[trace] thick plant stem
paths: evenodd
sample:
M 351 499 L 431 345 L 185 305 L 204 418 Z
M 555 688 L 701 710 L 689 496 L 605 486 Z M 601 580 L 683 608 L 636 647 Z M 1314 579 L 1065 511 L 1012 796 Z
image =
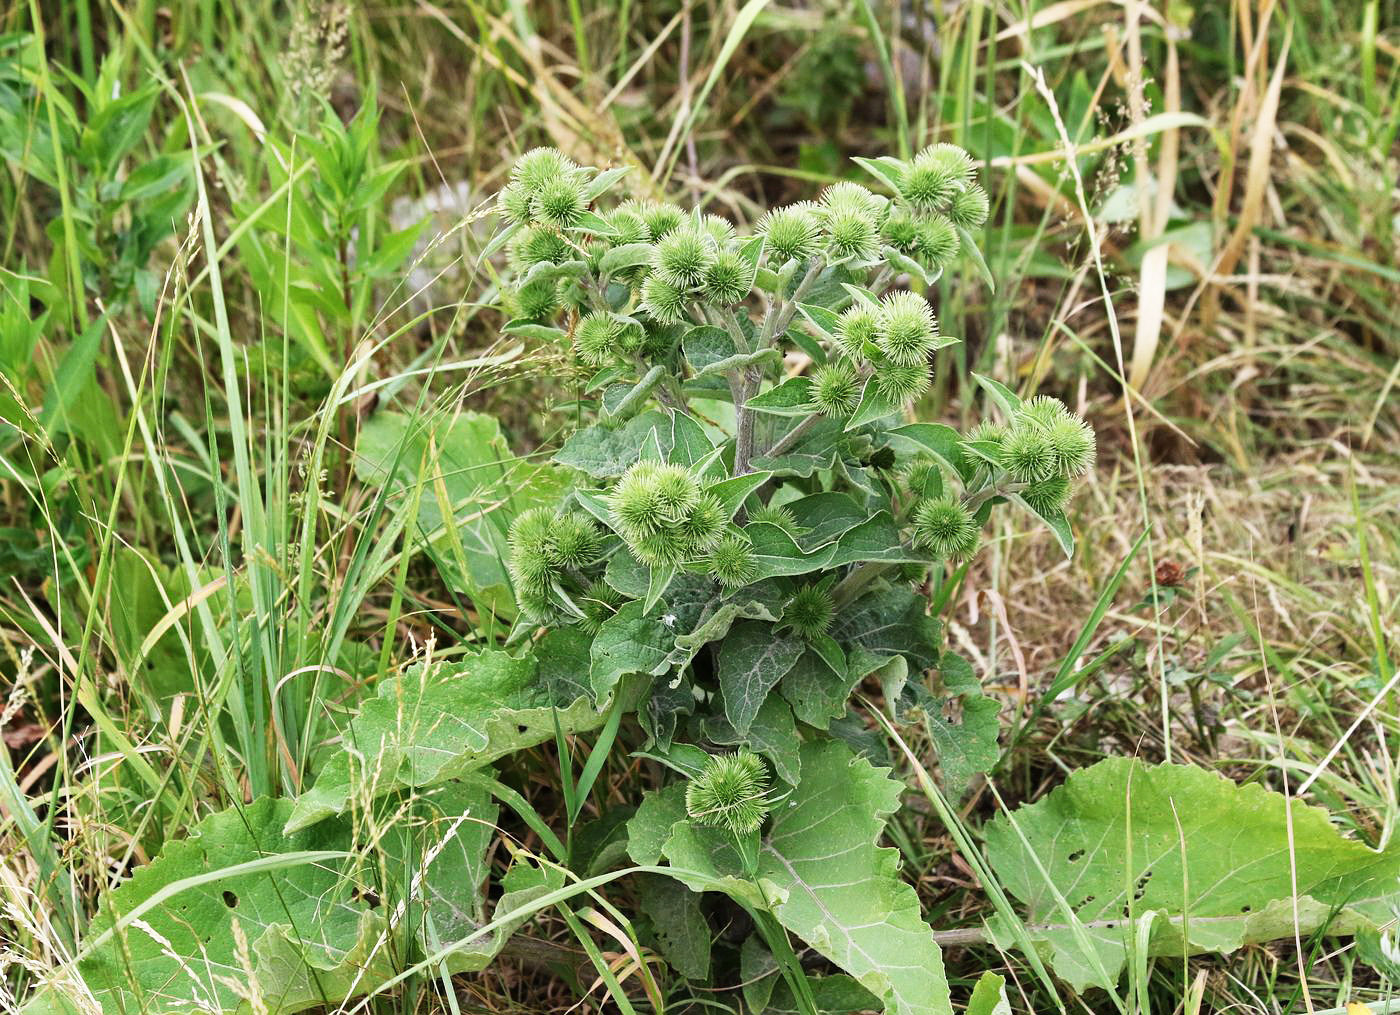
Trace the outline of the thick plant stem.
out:
M 822 413 L 814 412 L 801 421 L 798 425 L 790 430 L 778 440 L 765 452 L 764 457 L 771 458 L 779 456 L 798 444 L 824 417 Z
M 755 413 L 747 407 L 747 402 L 756 392 L 761 375 L 757 369 L 750 367 L 740 372 L 737 381 L 731 385 L 731 390 L 735 392 L 735 401 L 738 408 L 736 435 L 735 461 L 733 473 L 736 477 L 747 474 L 750 470 L 749 464 L 754 452 L 754 421 Z
M 890 563 L 865 562 L 857 565 L 837 584 L 832 593 L 833 606 L 837 613 L 856 599 L 865 588 L 875 580 L 898 566 Z
M 781 301 L 768 316 L 759 339 L 759 348 L 765 347 L 785 332 L 796 312 L 797 306 L 805 297 L 826 266 L 823 258 L 815 258 L 811 263 L 791 298 Z

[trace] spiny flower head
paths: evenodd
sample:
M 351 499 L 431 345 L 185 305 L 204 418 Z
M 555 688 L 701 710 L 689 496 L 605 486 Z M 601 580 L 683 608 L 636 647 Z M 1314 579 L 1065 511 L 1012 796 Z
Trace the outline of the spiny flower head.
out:
M 902 212 L 893 212 L 888 217 L 882 227 L 882 236 L 886 242 L 900 252 L 908 254 L 917 252 L 921 225 L 920 221 Z
M 575 600 L 583 611 L 584 617 L 579 623 L 586 633 L 596 634 L 603 624 L 615 614 L 623 601 L 623 597 L 603 580 L 593 581 L 582 595 Z
M 854 368 L 848 363 L 837 361 L 818 368 L 813 374 L 810 388 L 812 404 L 817 411 L 829 417 L 840 419 L 848 419 L 858 406 L 861 394 L 861 386 Z
M 641 216 L 647 226 L 652 242 L 658 241 L 667 234 L 682 225 L 686 219 L 685 214 L 675 205 L 653 201 L 648 201 L 641 206 Z
M 1058 400 L 1047 396 L 1038 396 L 1023 405 L 1003 442 L 1003 465 L 1018 479 L 1025 482 L 1046 479 L 1053 475 L 1069 477 L 1085 474 L 1092 466 L 1096 451 L 1096 441 L 1092 429 Z
M 885 297 L 881 304 L 875 340 L 880 351 L 893 362 L 902 366 L 913 366 L 925 363 L 938 338 L 938 324 L 932 309 L 924 297 L 906 290 L 899 290 Z
M 865 358 L 867 346 L 874 343 L 881 321 L 881 317 L 878 308 L 864 301 L 858 301 L 841 313 L 834 329 L 839 352 L 846 358 L 853 361 L 859 361 Z
M 542 226 L 532 226 L 525 229 L 515 241 L 512 248 L 513 260 L 518 268 L 527 269 L 539 263 L 549 263 L 558 264 L 573 259 L 574 251 L 567 241 L 556 231 Z
M 908 463 L 902 471 L 901 478 L 905 486 L 910 492 L 919 496 L 924 496 L 931 490 L 938 490 L 942 483 L 942 472 L 931 456 L 920 455 Z
M 628 542 L 629 549 L 640 562 L 651 567 L 659 567 L 673 565 L 685 559 L 689 549 L 689 542 L 678 526 L 668 526 Z
M 522 183 L 510 183 L 501 189 L 497 198 L 497 207 L 508 221 L 518 224 L 528 223 L 532 216 L 532 194 Z
M 1032 482 L 1020 494 L 1023 500 L 1034 510 L 1042 514 L 1050 514 L 1062 509 L 1070 498 L 1071 486 L 1069 479 L 1061 475 L 1055 475 L 1048 479 Z
M 587 566 L 597 559 L 601 543 L 601 534 L 592 519 L 580 512 L 561 513 L 556 519 L 549 548 L 549 554 L 552 561 L 562 567 L 576 570 Z
M 888 201 L 863 186 L 853 182 L 840 182 L 827 187 L 821 194 L 820 205 L 826 215 L 830 215 L 845 212 L 853 212 L 867 217 L 877 226 L 883 219 Z
M 977 228 L 984 224 L 989 214 L 989 199 L 985 190 L 980 185 L 972 184 L 965 189 L 955 193 L 946 214 L 957 226 L 967 229 Z
M 754 268 L 736 250 L 720 250 L 705 271 L 701 285 L 702 295 L 708 303 L 718 306 L 729 306 L 740 302 L 746 298 L 752 290 L 755 276 Z
M 927 211 L 941 210 L 951 201 L 956 193 L 971 181 L 974 169 L 971 159 L 964 150 L 954 145 L 944 143 L 931 146 L 917 153 L 906 168 L 899 190 L 903 199 L 916 208 Z
M 567 512 L 545 508 L 535 508 L 522 513 L 512 524 L 508 539 L 510 552 L 509 569 L 519 590 L 541 596 L 545 595 L 564 570 L 581 568 L 596 561 L 601 542 L 601 535 L 592 520 L 580 512 Z
M 657 464 L 651 471 L 649 480 L 656 492 L 662 510 L 668 522 L 679 523 L 683 520 L 700 499 L 700 485 L 687 469 L 682 466 L 671 464 Z
M 604 218 L 615 233 L 610 239 L 612 244 L 618 246 L 650 242 L 650 232 L 644 220 L 635 209 L 619 206 Z
M 689 227 L 679 227 L 666 234 L 657 244 L 652 260 L 653 271 L 676 288 L 686 290 L 696 288 L 703 280 L 706 272 L 715 259 L 716 242 L 706 232 Z
M 720 539 L 711 550 L 706 560 L 707 570 L 723 585 L 730 588 L 737 588 L 750 583 L 757 577 L 757 564 L 750 542 L 739 534 L 729 534 Z
M 880 228 L 886 209 L 886 201 L 867 189 L 855 183 L 844 182 L 825 188 L 818 211 L 831 255 L 837 260 L 850 258 L 859 261 L 869 260 L 879 252 Z
M 554 279 L 546 279 L 533 281 L 512 291 L 510 301 L 516 316 L 529 320 L 539 320 L 550 317 L 560 306 L 558 286 Z
M 683 319 L 686 295 L 684 290 L 673 284 L 670 280 L 660 273 L 653 273 L 646 278 L 641 287 L 641 306 L 651 318 L 660 324 L 675 324 Z
M 529 150 L 517 160 L 511 170 L 511 181 L 521 184 L 533 195 L 551 181 L 564 176 L 572 175 L 577 169 L 576 165 L 556 149 L 542 147 Z
M 983 420 L 966 433 L 966 440 L 973 441 L 999 443 L 1004 439 L 1008 431 L 1007 427 L 992 420 Z
M 819 233 L 819 224 L 810 204 L 803 203 L 771 210 L 760 221 L 756 231 L 765 238 L 765 246 L 770 262 L 777 264 L 785 263 L 789 260 L 804 260 L 817 252 Z
M 1057 474 L 1058 468 L 1053 450 L 1042 425 L 1023 418 L 1010 428 L 1001 442 L 1001 463 L 1011 477 L 1019 482 L 1032 483 L 1048 479 Z
M 620 478 L 609 499 L 611 517 L 614 525 L 630 545 L 664 528 L 666 521 L 661 495 L 655 482 L 657 465 L 647 460 L 635 464 Z
M 722 248 L 734 240 L 736 233 L 734 225 L 726 219 L 720 216 L 712 214 L 705 214 L 701 221 L 701 229 L 706 233 Z
M 556 177 L 544 183 L 535 192 L 531 207 L 534 217 L 547 224 L 566 228 L 575 225 L 581 220 L 586 209 L 582 187 L 578 179 L 571 174 Z
M 925 498 L 916 505 L 913 515 L 915 546 L 929 550 L 936 558 L 958 560 L 965 559 L 974 553 L 979 541 L 979 530 L 970 513 L 959 501 L 949 497 Z
M 790 509 L 782 505 L 765 504 L 755 509 L 749 513 L 749 522 L 771 524 L 785 531 L 790 535 L 797 535 L 799 528 L 795 515 Z
M 1023 403 L 1018 414 L 1024 419 L 1033 421 L 1043 426 L 1048 426 L 1066 418 L 1070 418 L 1072 414 L 1065 404 L 1058 399 L 1047 395 L 1037 395 Z
M 618 347 L 622 352 L 630 355 L 641 350 L 646 346 L 648 338 L 647 333 L 641 325 L 635 321 L 619 322 L 621 328 L 617 340 Z
M 927 365 L 905 365 L 890 363 L 877 366 L 873 378 L 878 391 L 888 399 L 901 404 L 916 399 L 928 389 L 931 383 Z
M 632 466 L 619 481 L 609 499 L 612 523 L 637 559 L 651 566 L 672 564 L 706 554 L 719 538 L 729 520 L 715 496 L 701 492 L 699 483 L 689 470 L 679 465 L 643 461 Z
M 736 836 L 752 834 L 760 828 L 770 809 L 768 800 L 769 776 L 764 762 L 752 752 L 742 750 L 734 754 L 711 756 L 700 773 L 690 780 L 686 793 L 686 809 L 689 816 L 702 825 L 726 829 Z
M 700 495 L 678 527 L 686 542 L 686 553 L 688 557 L 699 557 L 709 552 L 721 537 L 729 520 L 719 500 L 713 494 L 705 493 Z
M 1094 432 L 1083 420 L 1073 416 L 1068 416 L 1048 426 L 1045 431 L 1057 472 L 1061 476 L 1070 477 L 1083 475 L 1092 468 L 1096 455 L 1096 441 Z
M 574 330 L 574 344 L 579 357 L 590 366 L 599 367 L 608 362 L 615 353 L 622 328 L 621 324 L 608 314 L 594 312 L 588 314 L 579 321 Z
M 920 223 L 915 245 L 914 253 L 926 264 L 936 270 L 941 270 L 953 261 L 960 248 L 960 238 L 952 221 L 941 215 L 934 215 Z
M 802 637 L 809 640 L 827 633 L 834 616 L 834 602 L 831 593 L 819 585 L 806 585 L 797 591 L 784 608 L 782 620 Z

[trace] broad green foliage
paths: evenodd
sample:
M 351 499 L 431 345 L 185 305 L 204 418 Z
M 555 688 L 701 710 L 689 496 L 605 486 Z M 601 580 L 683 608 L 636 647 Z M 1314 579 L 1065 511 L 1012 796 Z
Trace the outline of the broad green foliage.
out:
M 603 721 L 590 699 L 573 695 L 553 679 L 558 669 L 569 666 L 569 646 L 564 645 L 562 662 L 548 655 L 550 668 L 542 675 L 540 660 L 487 650 L 461 661 L 418 665 L 402 676 L 380 682 L 377 695 L 366 701 L 319 772 L 314 785 L 297 800 L 287 825 L 290 833 L 389 792 L 406 787 L 426 787 L 469 774 L 503 755 L 554 738 L 556 727 L 567 733 L 593 728 Z
M 270 1013 L 295 1012 L 367 993 L 397 971 L 407 957 L 432 952 L 434 941 L 449 942 L 467 937 L 486 922 L 482 886 L 487 872 L 483 857 L 494 833 L 496 808 L 483 786 L 458 782 L 417 800 L 373 849 L 357 842 L 347 823 L 328 821 L 288 834 L 283 831 L 292 810 L 291 801 L 267 799 L 212 815 L 107 896 L 85 939 L 75 981 L 47 985 L 24 1008 L 26 1015 L 104 1011 L 166 1012 L 263 1010 Z M 481 969 L 499 950 L 511 929 L 506 925 L 451 954 L 446 965 L 455 972 Z M 542 890 L 539 883 L 501 898 L 497 912 L 506 913 Z M 540 880 L 533 872 L 523 872 L 516 881 Z
M 1339 833 L 1324 812 L 1253 784 L 1240 786 L 1204 769 L 1181 765 L 1147 766 L 1129 759 L 1108 759 L 1076 774 L 1043 799 L 994 820 L 985 832 L 989 858 L 1003 885 L 1025 904 L 1033 936 L 1060 974 L 1077 988 L 1113 985 L 1137 941 L 1145 943 L 1150 954 L 1173 955 L 1206 951 L 1229 952 L 1246 943 L 1309 934 L 1322 927 L 1345 933 L 1391 921 L 1400 891 L 1400 847 L 1378 852 Z M 998 935 L 1010 940 L 1009 928 L 1001 927 Z
M 481 611 L 513 618 L 516 609 L 505 562 L 509 524 L 519 513 L 559 498 L 565 487 L 564 471 L 546 464 L 513 457 L 493 416 L 467 411 L 444 420 L 381 411 L 370 418 L 361 429 L 355 460 L 356 475 L 374 488 L 391 481 L 395 495 L 417 500 L 417 525 L 421 537 L 430 543 L 443 570 Z
M 952 1012 L 940 952 L 920 914 L 918 897 L 898 876 L 898 851 L 877 845 L 887 818 L 897 809 L 902 786 L 836 741 L 803 744 L 801 779 L 789 798 L 776 807 L 758 853 L 757 871 L 748 876 L 732 838 L 719 829 L 706 827 L 687 817 L 684 802 L 671 792 L 649 797 L 631 823 L 632 857 L 642 863 L 661 855 L 678 869 L 676 876 L 685 882 L 685 870 L 720 880 L 738 901 L 762 911 L 769 908 L 783 925 L 857 979 L 893 1013 L 932 1015 Z

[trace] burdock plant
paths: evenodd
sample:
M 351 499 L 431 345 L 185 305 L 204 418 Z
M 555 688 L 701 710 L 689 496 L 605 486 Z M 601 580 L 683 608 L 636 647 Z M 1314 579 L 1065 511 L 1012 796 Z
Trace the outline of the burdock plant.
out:
M 502 228 L 493 247 L 508 250 L 512 272 L 501 287 L 511 332 L 573 350 L 583 399 L 570 409 L 592 421 L 569 437 L 555 458 L 578 480 L 556 509 L 525 513 L 512 527 L 510 570 L 521 610 L 516 639 L 536 638 L 540 627 L 574 630 L 587 651 L 586 681 L 599 707 L 636 707 L 641 748 L 689 775 L 684 804 L 693 823 L 749 842 L 769 819 L 769 778 L 795 787 L 805 747 L 838 738 L 869 749 L 846 699 L 867 678 L 877 678 L 895 718 L 922 722 L 955 695 L 978 721 L 930 727 L 931 742 L 959 751 L 943 776 L 956 791 L 996 757 L 995 712 L 947 649 L 937 615 L 951 603 L 995 511 L 1008 504 L 1040 517 L 1068 549 L 1072 535 L 1063 509 L 1094 460 L 1094 436 L 1085 422 L 1052 397 L 1022 398 L 989 378 L 978 378 L 990 401 L 985 419 L 965 433 L 912 416 L 951 343 L 925 293 L 964 256 L 983 274 L 974 233 L 987 219 L 988 200 L 966 151 L 939 143 L 908 159 L 859 160 L 876 186 L 837 182 L 806 201 L 770 210 L 748 232 L 715 215 L 662 202 L 613 197 L 625 174 L 581 168 L 556 151 L 534 150 L 519 161 L 498 201 Z

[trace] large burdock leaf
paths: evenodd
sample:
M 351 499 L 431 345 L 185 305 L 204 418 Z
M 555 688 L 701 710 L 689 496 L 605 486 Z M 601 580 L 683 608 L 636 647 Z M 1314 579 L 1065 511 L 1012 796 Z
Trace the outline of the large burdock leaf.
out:
M 586 695 L 568 702 L 557 697 L 562 682 L 540 680 L 535 657 L 517 657 L 501 651 L 484 651 L 459 662 L 416 666 L 402 676 L 380 682 L 376 696 L 365 701 L 343 734 L 338 748 L 321 768 L 313 786 L 297 799 L 287 830 L 298 830 L 326 817 L 345 812 L 353 802 L 369 800 L 397 788 L 429 786 L 465 775 L 507 754 L 553 738 L 557 727 L 566 734 L 596 728 L 603 718 Z M 576 668 L 587 671 L 587 655 L 581 654 Z
M 356 849 L 348 821 L 332 820 L 284 835 L 293 803 L 269 798 L 211 815 L 102 899 L 75 966 L 38 991 L 23 1010 L 24 1015 L 74 1015 L 96 1011 L 161 1013 L 265 1011 L 273 1015 L 332 1005 L 375 989 L 409 962 L 445 943 L 464 938 L 484 924 L 485 852 L 493 834 L 496 809 L 482 783 L 452 783 L 413 803 L 373 850 Z M 514 926 L 508 923 L 445 959 L 450 971 L 479 971 L 495 956 Z M 496 912 L 511 912 L 544 889 L 535 885 L 503 896 Z
M 509 525 L 516 516 L 532 507 L 554 504 L 567 489 L 568 473 L 549 464 L 517 457 L 510 449 L 494 416 L 468 411 L 446 418 L 418 418 L 387 411 L 374 414 L 362 427 L 354 458 L 357 478 L 375 487 L 389 483 L 393 494 L 418 503 L 417 526 L 437 549 L 437 557 L 479 608 L 507 617 L 515 616 L 515 602 L 507 569 Z
M 651 857 L 661 825 L 673 818 L 662 853 L 675 868 L 706 876 L 692 885 L 697 891 L 721 886 L 744 905 L 770 907 L 782 924 L 851 975 L 880 1000 L 889 1015 L 951 1015 L 952 1009 L 940 950 L 922 916 L 916 892 L 898 876 L 898 850 L 877 845 L 888 818 L 897 808 L 902 786 L 838 741 L 808 742 L 801 749 L 801 780 L 791 795 L 777 804 L 760 848 L 756 877 L 745 876 L 739 854 L 725 832 L 693 825 L 684 815 L 683 791 L 664 792 L 641 806 L 631 828 L 634 859 Z
M 1003 885 L 1026 905 L 1031 936 L 1062 976 L 1078 989 L 1115 983 L 1136 940 L 1145 940 L 1149 954 L 1228 952 L 1247 943 L 1309 934 L 1322 927 L 1344 934 L 1387 920 L 1400 896 L 1400 846 L 1379 852 L 1339 833 L 1324 812 L 1253 784 L 1240 786 L 1205 769 L 1182 765 L 1149 766 L 1129 759 L 1109 759 L 1077 773 L 1043 799 L 992 821 L 986 829 L 988 856 Z M 1008 927 L 998 927 L 998 937 L 1012 942 Z M 1070 921 L 1064 905 L 1072 910 L 1079 926 Z

